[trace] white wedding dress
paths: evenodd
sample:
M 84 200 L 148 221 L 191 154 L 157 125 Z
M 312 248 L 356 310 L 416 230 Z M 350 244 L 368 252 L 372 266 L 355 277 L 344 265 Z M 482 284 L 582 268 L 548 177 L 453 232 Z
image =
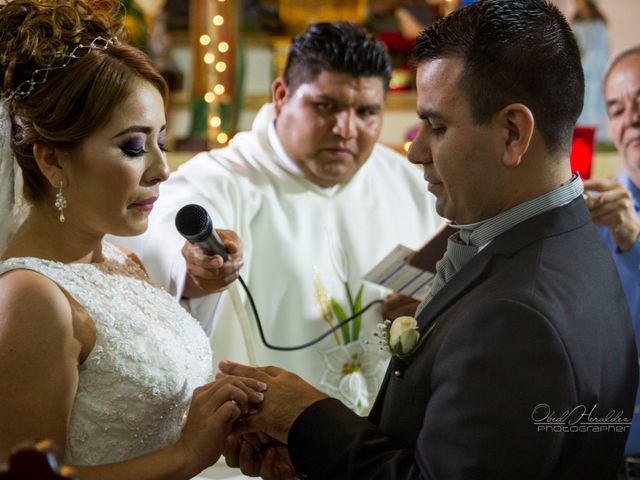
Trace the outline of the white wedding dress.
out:
M 34 258 L 13 258 L 0 262 L 0 274 L 17 269 L 33 270 L 53 280 L 81 305 L 95 322 L 97 334 L 94 348 L 79 368 L 79 384 L 70 418 L 64 462 L 73 465 L 96 465 L 127 460 L 170 445 L 178 438 L 184 415 L 189 405 L 193 389 L 210 381 L 212 366 L 209 340 L 200 326 L 168 293 L 151 283 L 141 268 L 115 247 L 105 242 L 103 249 L 105 260 L 99 263 L 85 264 L 66 264 Z

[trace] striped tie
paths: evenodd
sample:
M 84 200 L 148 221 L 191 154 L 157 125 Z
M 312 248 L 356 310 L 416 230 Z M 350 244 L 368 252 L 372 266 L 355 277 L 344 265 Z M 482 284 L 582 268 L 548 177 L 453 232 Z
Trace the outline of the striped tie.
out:
M 460 270 L 469 262 L 478 251 L 478 247 L 469 244 L 472 230 L 460 230 L 449 237 L 445 254 L 436 264 L 436 274 L 432 284 L 431 290 L 425 299 L 419 306 L 416 313 L 416 317 L 420 312 L 431 300 L 440 289 Z

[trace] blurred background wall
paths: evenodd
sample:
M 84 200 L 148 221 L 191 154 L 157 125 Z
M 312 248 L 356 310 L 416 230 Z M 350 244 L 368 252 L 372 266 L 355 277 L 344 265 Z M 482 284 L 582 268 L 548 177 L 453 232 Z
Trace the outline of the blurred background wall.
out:
M 169 79 L 172 87 L 172 102 L 170 108 L 170 142 L 174 150 L 172 162 L 178 164 L 194 151 L 226 145 L 237 131 L 249 129 L 257 111 L 263 103 L 269 101 L 272 81 L 282 70 L 289 39 L 309 22 L 342 19 L 360 23 L 375 33 L 389 47 L 394 67 L 391 91 L 388 96 L 381 141 L 400 150 L 405 146 L 408 133 L 417 125 L 413 74 L 407 64 L 407 58 L 417 32 L 427 24 L 475 0 L 125 0 L 131 32 L 136 33 L 136 41 L 151 54 Z M 597 0 L 596 5 L 606 18 L 609 38 L 608 50 L 611 55 L 640 41 L 636 20 L 640 17 L 640 0 Z M 598 144 L 596 172 L 611 176 L 617 169 L 610 144 L 605 141 Z M 575 13 L 577 0 L 553 0 L 570 20 Z

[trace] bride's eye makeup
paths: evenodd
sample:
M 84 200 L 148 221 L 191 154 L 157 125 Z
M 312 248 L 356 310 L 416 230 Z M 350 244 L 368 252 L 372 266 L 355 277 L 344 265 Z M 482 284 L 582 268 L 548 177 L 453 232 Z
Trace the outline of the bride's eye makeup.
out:
M 162 130 L 160 135 L 158 139 L 158 146 L 161 151 L 167 153 L 165 152 L 170 152 L 170 150 L 166 148 L 166 141 L 167 143 L 166 134 L 166 130 Z
M 139 157 L 149 152 L 144 149 L 145 139 L 138 137 L 134 137 L 126 140 L 119 144 L 120 149 L 126 156 L 133 157 Z

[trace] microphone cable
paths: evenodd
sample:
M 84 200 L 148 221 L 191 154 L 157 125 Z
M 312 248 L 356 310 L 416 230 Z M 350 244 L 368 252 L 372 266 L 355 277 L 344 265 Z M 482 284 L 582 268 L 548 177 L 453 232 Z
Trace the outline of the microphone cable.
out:
M 225 262 L 228 258 L 228 253 L 222 241 L 213 227 L 211 218 L 207 211 L 201 206 L 196 204 L 189 204 L 182 207 L 177 213 L 175 219 L 176 228 L 181 235 L 191 243 L 197 245 L 201 250 L 209 255 L 220 255 Z M 381 299 L 372 301 L 359 311 L 339 323 L 314 339 L 300 345 L 292 346 L 278 346 L 270 344 L 266 339 L 261 321 L 251 293 L 243 278 L 238 276 L 239 280 L 247 295 L 263 344 L 269 349 L 281 351 L 293 351 L 307 348 L 319 342 L 365 312 L 374 305 L 382 303 Z
M 375 304 L 380 304 L 384 301 L 381 299 L 374 300 L 369 303 L 359 311 L 339 323 L 314 339 L 302 344 L 294 346 L 278 346 L 270 344 L 266 339 L 257 309 L 251 293 L 243 278 L 240 275 L 238 278 L 248 297 L 252 312 L 254 316 L 262 343 L 269 349 L 280 351 L 293 351 L 305 349 L 316 344 L 365 312 Z

